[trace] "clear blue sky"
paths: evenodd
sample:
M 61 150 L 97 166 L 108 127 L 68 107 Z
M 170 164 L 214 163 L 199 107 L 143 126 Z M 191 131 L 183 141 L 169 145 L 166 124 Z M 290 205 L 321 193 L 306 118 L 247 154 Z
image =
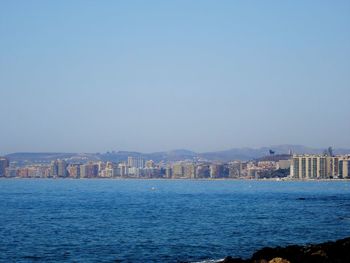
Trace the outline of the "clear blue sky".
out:
M 28 151 L 103 152 L 109 150 L 133 150 L 147 152 L 183 148 L 199 151 L 210 151 L 244 146 L 253 147 L 282 144 L 301 144 L 317 147 L 350 147 L 350 1 L 202 1 L 87 1 L 30 1 L 2 0 L 0 4 L 0 153 Z

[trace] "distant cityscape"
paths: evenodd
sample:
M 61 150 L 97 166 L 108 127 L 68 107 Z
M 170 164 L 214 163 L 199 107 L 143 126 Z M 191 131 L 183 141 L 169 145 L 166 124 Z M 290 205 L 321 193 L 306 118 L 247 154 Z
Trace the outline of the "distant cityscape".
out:
M 295 154 L 290 150 L 288 154 L 276 154 L 271 149 L 265 156 L 251 160 L 213 161 L 195 157 L 176 161 L 162 160 L 159 161 L 147 160 L 141 156 L 129 156 L 124 160 L 117 161 L 107 160 L 91 160 L 84 155 L 46 161 L 33 158 L 29 161 L 20 162 L 7 157 L 0 157 L 0 177 L 7 178 L 72 178 L 76 179 L 81 178 L 128 178 L 149 179 L 154 178 L 177 179 L 267 179 L 275 178 L 276 179 L 290 180 L 325 179 L 350 179 L 350 154 L 333 155 L 332 148 L 329 148 L 321 154 Z

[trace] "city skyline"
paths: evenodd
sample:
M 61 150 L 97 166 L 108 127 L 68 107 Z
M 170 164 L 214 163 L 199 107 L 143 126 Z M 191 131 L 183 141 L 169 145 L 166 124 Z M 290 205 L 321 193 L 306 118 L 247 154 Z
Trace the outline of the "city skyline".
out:
M 44 1 L 1 1 L 0 6 L 0 110 L 2 114 L 0 134 L 0 153 L 25 152 L 102 152 L 115 149 L 149 152 L 177 149 L 188 149 L 198 152 L 223 150 L 235 147 L 260 147 L 265 145 L 300 144 L 321 148 L 331 145 L 335 148 L 350 148 L 349 132 L 350 64 L 350 3 L 346 1 L 329 2 L 325 1 L 312 2 L 294 1 L 279 3 L 272 1 L 249 3 L 245 1 L 223 1 L 219 4 L 211 1 L 190 2 L 186 1 L 168 2 L 146 1 L 101 3 L 85 1 L 62 1 L 53 3 Z
M 94 159 L 90 159 L 85 156 L 72 156 L 68 158 L 58 159 L 36 159 L 20 161 L 16 159 L 12 161 L 8 158 L 4 157 L 0 157 L 0 178 L 69 178 L 73 179 L 87 178 L 144 179 L 258 179 L 295 180 L 350 179 L 350 154 L 335 155 L 330 147 L 329 149 L 322 154 L 284 154 L 276 155 L 271 151 L 269 156 L 264 156 L 259 158 L 248 160 L 237 160 L 232 159 L 228 161 L 216 160 L 210 160 L 198 157 L 186 158 L 174 161 L 165 160 L 155 161 L 151 159 L 146 159 L 141 156 L 131 156 L 117 161 L 110 156 L 106 158 L 101 156 Z

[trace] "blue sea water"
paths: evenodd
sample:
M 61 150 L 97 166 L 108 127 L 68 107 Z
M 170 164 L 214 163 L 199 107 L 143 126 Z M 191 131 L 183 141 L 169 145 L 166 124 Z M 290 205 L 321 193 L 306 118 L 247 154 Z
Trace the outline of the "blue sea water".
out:
M 0 181 L 0 262 L 194 262 L 210 259 L 219 259 L 229 255 L 236 257 L 248 257 L 260 247 L 294 244 L 316 243 L 350 236 L 350 182 L 289 182 L 267 181 L 229 181 L 153 180 L 80 180 L 10 179 Z

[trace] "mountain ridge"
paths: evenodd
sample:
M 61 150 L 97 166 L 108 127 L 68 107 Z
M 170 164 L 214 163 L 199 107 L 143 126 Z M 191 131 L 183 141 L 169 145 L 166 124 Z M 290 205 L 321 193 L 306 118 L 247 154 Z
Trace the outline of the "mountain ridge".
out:
M 227 150 L 206 152 L 199 153 L 185 149 L 178 149 L 167 151 L 145 153 L 134 151 L 115 151 L 103 153 L 81 153 L 39 152 L 23 152 L 11 153 L 6 155 L 10 160 L 19 162 L 39 160 L 44 161 L 50 161 L 56 159 L 77 159 L 82 158 L 88 160 L 115 161 L 115 162 L 126 161 L 128 156 L 141 157 L 148 160 L 152 160 L 157 162 L 162 161 L 174 161 L 199 159 L 213 161 L 223 161 L 240 160 L 245 161 L 260 158 L 269 155 L 269 150 L 273 150 L 277 154 L 287 154 L 290 150 L 294 153 L 301 154 L 307 153 L 312 154 L 321 154 L 326 149 L 308 147 L 303 145 L 292 145 L 286 144 L 284 145 L 276 145 L 268 147 L 267 146 L 255 148 L 246 147 L 238 148 L 232 148 Z M 343 148 L 334 149 L 334 154 L 345 154 L 350 153 L 350 149 Z

